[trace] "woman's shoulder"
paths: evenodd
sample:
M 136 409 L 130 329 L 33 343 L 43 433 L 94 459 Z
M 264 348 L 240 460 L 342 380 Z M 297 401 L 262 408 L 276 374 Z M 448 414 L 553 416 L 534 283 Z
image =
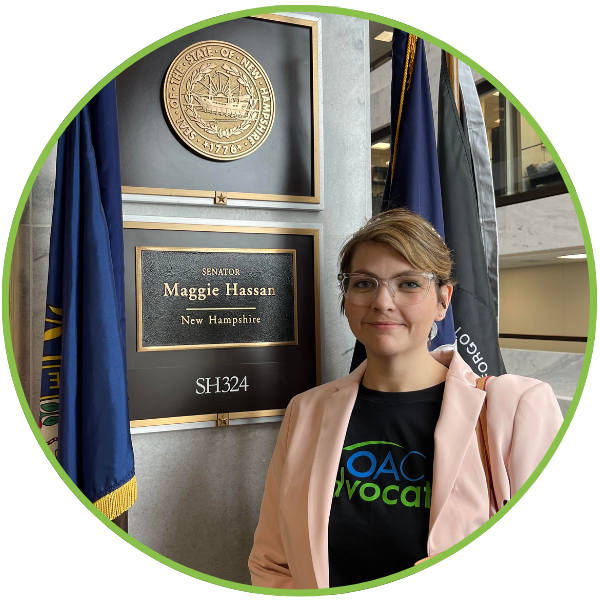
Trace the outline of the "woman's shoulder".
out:
M 296 405 L 305 404 L 309 404 L 323 399 L 329 396 L 335 392 L 341 387 L 345 385 L 350 378 L 350 376 L 346 376 L 336 380 L 316 386 L 298 394 L 292 398 L 292 402 Z
M 530 449 L 532 444 L 539 443 L 545 452 L 562 424 L 563 418 L 558 402 L 552 388 L 549 384 L 538 379 L 516 375 L 508 374 L 488 379 L 486 387 L 486 398 L 488 430 L 496 439 L 515 440 L 525 449 Z
M 294 407 L 310 404 L 329 395 L 335 391 L 335 382 L 328 382 L 309 389 L 294 396 L 289 404 L 294 404 Z
M 490 408 L 514 414 L 517 410 L 526 411 L 530 408 L 537 411 L 547 408 L 553 411 L 559 407 L 552 388 L 548 383 L 535 378 L 509 374 L 505 374 L 497 377 L 492 377 L 486 382 L 487 402 Z
M 354 372 L 345 376 L 309 389 L 294 396 L 287 407 L 291 407 L 294 413 L 301 411 L 306 413 L 318 408 L 322 408 L 324 402 L 340 389 L 352 382 L 360 380 L 360 376 Z
M 486 381 L 486 390 L 492 393 L 496 391 L 501 391 L 506 394 L 516 395 L 520 396 L 529 390 L 540 391 L 547 389 L 551 390 L 551 386 L 547 383 L 535 378 L 512 374 L 502 374 L 504 375 L 491 377 Z

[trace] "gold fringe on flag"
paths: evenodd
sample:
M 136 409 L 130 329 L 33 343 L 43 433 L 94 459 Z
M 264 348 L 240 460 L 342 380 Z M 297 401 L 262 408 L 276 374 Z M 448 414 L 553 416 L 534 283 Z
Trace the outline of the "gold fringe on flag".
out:
M 407 46 L 403 79 L 399 108 L 395 137 L 394 148 L 392 163 L 391 181 L 393 181 L 397 152 L 397 148 L 399 137 L 401 118 L 405 94 L 409 89 L 412 78 L 414 63 L 416 55 L 416 51 L 417 35 L 409 34 L 407 42 Z
M 112 521 L 126 511 L 134 504 L 137 499 L 137 483 L 135 475 L 129 481 L 117 489 L 96 501 L 93 505 Z

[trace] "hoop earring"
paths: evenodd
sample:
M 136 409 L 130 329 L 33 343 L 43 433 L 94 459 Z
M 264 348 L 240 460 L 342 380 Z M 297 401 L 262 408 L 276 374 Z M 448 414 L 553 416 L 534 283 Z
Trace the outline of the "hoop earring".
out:
M 438 332 L 438 327 L 435 321 L 433 323 L 428 337 L 428 341 L 430 341 L 435 338 Z

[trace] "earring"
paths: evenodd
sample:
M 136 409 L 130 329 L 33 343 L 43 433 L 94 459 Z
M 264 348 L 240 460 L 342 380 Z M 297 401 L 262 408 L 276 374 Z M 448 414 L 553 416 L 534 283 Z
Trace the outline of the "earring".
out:
M 430 341 L 435 338 L 438 332 L 438 328 L 436 322 L 434 321 L 431 328 L 429 335 L 429 341 Z

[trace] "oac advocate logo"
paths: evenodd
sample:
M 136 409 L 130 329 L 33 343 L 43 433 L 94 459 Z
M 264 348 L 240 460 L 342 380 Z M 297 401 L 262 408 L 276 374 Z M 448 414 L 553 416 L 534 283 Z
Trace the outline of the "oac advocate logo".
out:
M 227 161 L 244 157 L 258 148 L 268 136 L 273 125 L 275 113 L 275 97 L 269 78 L 259 63 L 249 54 L 235 45 L 219 41 L 204 41 L 192 45 L 179 54 L 170 66 L 165 78 L 163 98 L 165 109 L 174 132 L 189 148 L 202 155 L 216 160 Z
M 382 502 L 390 507 L 395 505 L 413 508 L 430 508 L 432 487 L 430 481 L 426 480 L 425 471 L 426 455 L 417 451 L 406 451 L 397 443 L 386 441 L 365 441 L 343 448 L 342 463 L 334 491 L 334 498 L 347 495 L 348 499 L 363 502 Z M 398 453 L 394 459 L 391 448 L 382 460 L 378 460 L 374 453 L 363 447 L 381 445 L 396 447 Z M 354 451 L 350 455 L 347 451 Z

